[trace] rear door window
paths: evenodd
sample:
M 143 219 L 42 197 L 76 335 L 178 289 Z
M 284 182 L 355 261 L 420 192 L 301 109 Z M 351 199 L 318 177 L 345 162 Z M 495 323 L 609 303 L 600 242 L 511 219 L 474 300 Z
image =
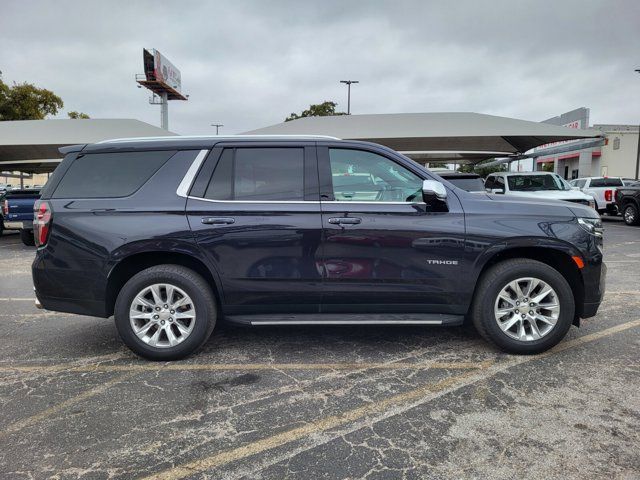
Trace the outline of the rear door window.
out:
M 225 149 L 220 158 L 205 193 L 207 199 L 223 201 L 227 200 L 244 201 L 304 201 L 304 149 L 299 147 L 275 148 L 247 148 Z
M 102 153 L 88 154 L 78 157 L 71 165 L 53 193 L 52 198 L 108 198 L 125 197 L 131 195 L 147 182 L 156 171 L 172 156 L 177 152 L 173 151 L 150 151 L 143 152 Z
M 623 181 L 619 178 L 593 178 L 590 183 L 590 187 L 616 187 L 623 186 Z

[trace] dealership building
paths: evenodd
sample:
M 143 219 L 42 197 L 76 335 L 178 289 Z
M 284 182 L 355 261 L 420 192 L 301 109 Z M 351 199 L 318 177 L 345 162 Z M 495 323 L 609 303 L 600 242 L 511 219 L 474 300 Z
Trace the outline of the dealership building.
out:
M 574 129 L 591 129 L 601 132 L 601 138 L 595 141 L 589 140 L 577 140 L 545 144 L 534 149 L 530 154 L 530 159 L 512 163 L 511 169 L 518 171 L 546 170 L 555 172 L 567 179 L 592 176 L 610 176 L 628 178 L 638 178 L 638 172 L 640 156 L 640 137 L 638 125 L 604 124 L 589 125 L 589 109 L 583 107 L 547 120 L 542 122 Z

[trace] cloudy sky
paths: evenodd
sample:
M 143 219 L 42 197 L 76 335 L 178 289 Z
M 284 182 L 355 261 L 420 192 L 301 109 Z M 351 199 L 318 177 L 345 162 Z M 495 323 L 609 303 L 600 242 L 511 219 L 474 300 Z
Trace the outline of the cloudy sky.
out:
M 337 83 L 342 79 L 355 79 L 362 82 L 352 88 L 352 113 L 471 111 L 539 121 L 583 105 L 591 108 L 591 123 L 638 123 L 640 119 L 640 76 L 633 70 L 640 67 L 640 0 L 544 0 L 351 1 L 343 0 L 303 1 L 135 1 L 58 1 L 2 0 L 0 7 L 0 67 L 5 82 L 28 82 L 51 89 L 63 98 L 66 110 L 81 110 L 96 118 L 135 118 L 159 125 L 159 107 L 148 104 L 148 92 L 135 86 L 134 75 L 142 72 L 142 47 L 157 48 L 182 71 L 183 91 L 191 96 L 188 102 L 170 102 L 170 129 L 182 134 L 213 133 L 212 123 L 224 123 L 223 133 L 237 133 L 277 123 L 293 112 L 325 100 L 334 100 L 346 111 L 346 87 Z

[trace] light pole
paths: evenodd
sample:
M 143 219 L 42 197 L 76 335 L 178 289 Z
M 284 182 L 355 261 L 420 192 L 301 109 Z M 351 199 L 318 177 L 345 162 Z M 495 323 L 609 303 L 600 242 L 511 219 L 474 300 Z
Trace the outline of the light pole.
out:
M 639 124 L 638 139 L 637 156 L 636 160 L 635 177 L 636 180 L 640 179 L 640 126 Z M 635 69 L 635 73 L 640 73 L 640 69 Z
M 348 87 L 348 105 L 347 114 L 350 115 L 350 94 L 351 84 L 358 84 L 359 82 L 360 81 L 352 80 L 341 80 L 340 83 L 346 84 Z
M 223 124 L 213 123 L 215 124 L 211 124 L 211 126 L 215 126 L 216 128 L 216 135 L 220 134 L 219 133 L 219 128 L 224 126 Z

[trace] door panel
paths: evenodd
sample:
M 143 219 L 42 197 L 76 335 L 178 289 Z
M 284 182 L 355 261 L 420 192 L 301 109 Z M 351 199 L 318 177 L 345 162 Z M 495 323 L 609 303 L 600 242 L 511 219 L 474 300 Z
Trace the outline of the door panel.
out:
M 221 278 L 225 303 L 230 306 L 262 306 L 270 312 L 278 305 L 288 304 L 312 306 L 307 310 L 316 311 L 320 300 L 321 271 L 316 265 L 316 257 L 320 243 L 321 231 L 319 203 L 281 204 L 233 204 L 221 202 L 208 202 L 202 199 L 188 198 L 187 209 L 189 223 L 199 245 Z
M 343 178 L 330 192 L 325 191 L 321 201 L 323 229 L 322 262 L 326 276 L 323 289 L 322 311 L 356 311 L 363 308 L 369 311 L 448 313 L 458 313 L 459 268 L 464 250 L 464 216 L 458 198 L 449 191 L 448 212 L 434 212 L 422 201 L 413 196 L 414 182 L 421 184 L 421 178 L 416 180 L 399 165 L 389 167 L 394 175 L 388 182 L 384 172 L 373 172 L 375 195 L 362 186 L 356 190 L 360 196 L 368 195 L 380 198 L 408 199 L 416 201 L 351 201 L 340 190 L 347 180 Z M 325 162 L 321 169 L 321 185 L 332 184 L 340 173 L 335 166 L 328 168 L 326 162 L 330 162 L 329 151 L 319 149 L 319 162 Z M 367 160 L 353 162 L 348 171 L 362 185 L 367 173 Z M 396 183 L 392 180 L 400 174 L 406 175 L 409 180 Z M 327 178 L 330 171 L 332 179 Z
M 233 149 L 229 147 L 223 151 L 204 195 L 214 198 L 188 198 L 187 213 L 191 228 L 200 247 L 221 278 L 225 313 L 247 313 L 288 312 L 318 312 L 321 295 L 322 270 L 317 263 L 321 237 L 321 220 L 318 199 L 317 178 L 315 163 L 315 148 L 304 148 L 304 166 L 296 164 L 296 159 L 285 153 L 279 156 L 260 148 L 248 153 L 246 148 Z M 278 179 L 286 173 L 278 171 L 281 159 L 287 165 L 286 182 Z M 304 176 L 304 185 L 293 185 L 292 180 L 299 174 Z M 257 156 L 265 163 L 261 165 L 251 160 Z M 285 185 L 287 190 L 280 190 L 277 185 Z M 263 165 L 268 165 L 269 172 L 264 171 Z

